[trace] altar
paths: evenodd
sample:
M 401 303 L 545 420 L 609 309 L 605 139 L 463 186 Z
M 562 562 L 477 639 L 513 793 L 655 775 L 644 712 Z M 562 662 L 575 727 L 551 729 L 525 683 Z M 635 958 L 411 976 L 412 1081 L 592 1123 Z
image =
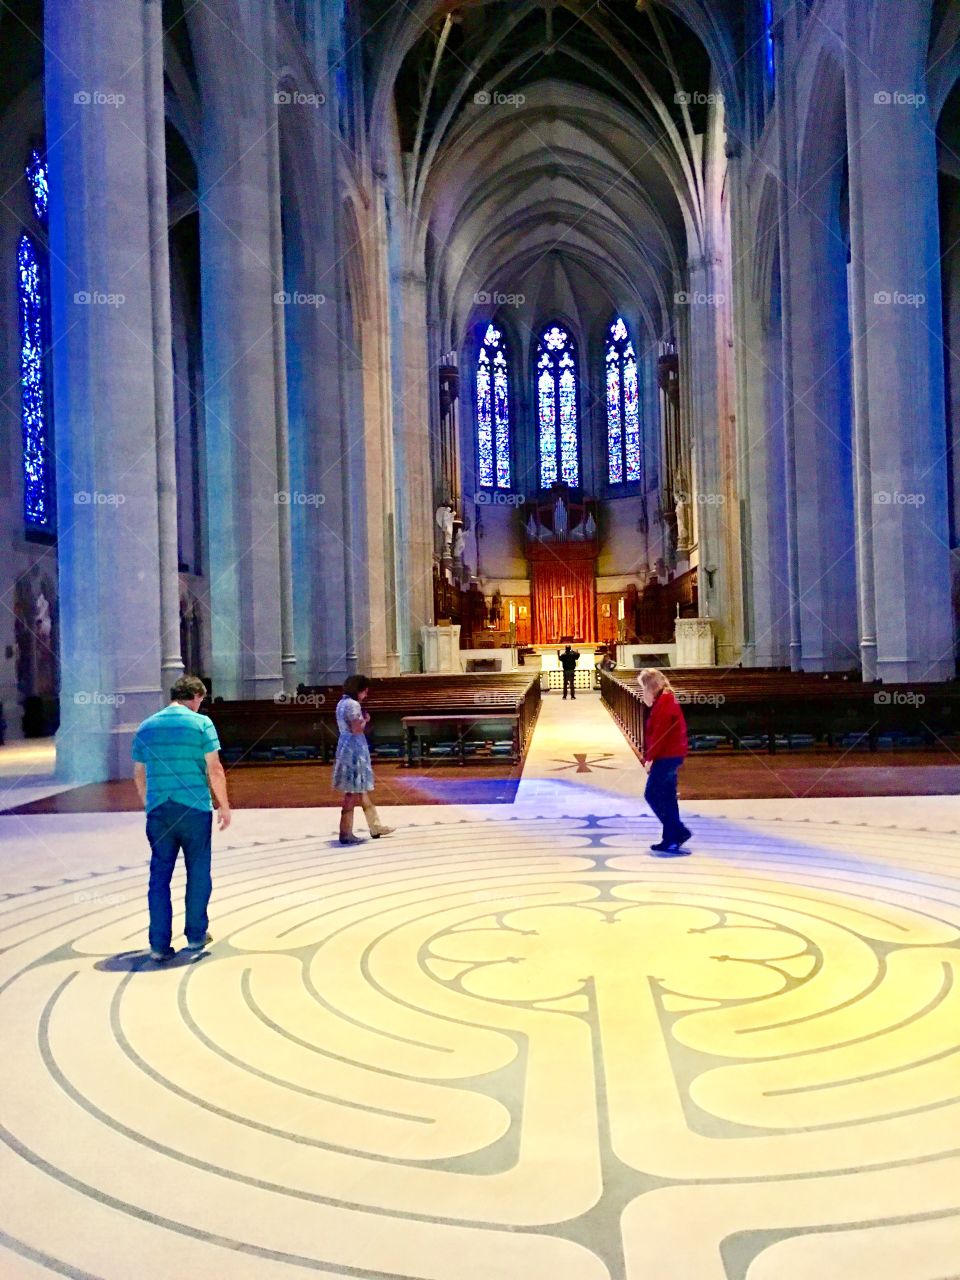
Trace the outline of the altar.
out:
M 558 483 L 539 499 L 528 503 L 524 512 L 527 557 L 531 568 L 531 598 L 533 617 L 533 642 L 537 647 L 570 644 L 593 646 L 597 638 L 596 591 L 597 526 L 594 501 Z
M 535 648 L 541 659 L 541 671 L 560 671 L 559 655 L 565 648 L 566 644 L 538 644 Z M 580 656 L 577 665 L 577 670 L 588 670 L 592 672 L 600 659 L 594 652 L 596 646 L 591 642 L 578 642 L 570 641 L 571 648 L 579 652 Z

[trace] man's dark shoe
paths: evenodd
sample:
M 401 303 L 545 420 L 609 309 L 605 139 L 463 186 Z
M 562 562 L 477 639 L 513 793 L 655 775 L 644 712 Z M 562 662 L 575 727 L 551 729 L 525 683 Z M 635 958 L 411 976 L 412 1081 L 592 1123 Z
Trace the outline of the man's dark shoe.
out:
M 172 946 L 165 949 L 155 949 L 151 948 L 149 955 L 151 960 L 157 963 L 162 963 L 168 961 L 176 954 Z
M 202 940 L 198 942 L 187 942 L 185 949 L 190 952 L 197 952 L 202 950 L 213 941 L 211 934 L 208 932 Z
M 688 842 L 692 837 L 692 832 L 684 826 L 683 831 L 684 833 L 681 838 L 677 841 L 677 845 L 682 846 Z

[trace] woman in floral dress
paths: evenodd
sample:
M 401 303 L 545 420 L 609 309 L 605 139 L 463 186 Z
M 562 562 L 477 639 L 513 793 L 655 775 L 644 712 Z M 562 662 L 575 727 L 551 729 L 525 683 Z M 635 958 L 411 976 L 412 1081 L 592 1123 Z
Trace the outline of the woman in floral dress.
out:
M 370 718 L 362 705 L 367 696 L 370 682 L 364 675 L 350 675 L 344 683 L 343 694 L 336 708 L 336 718 L 339 734 L 333 774 L 333 787 L 343 793 L 339 834 L 340 845 L 362 844 L 362 839 L 353 833 L 354 811 L 358 804 L 363 808 L 372 838 L 391 834 L 394 829 L 382 824 L 369 793 L 375 786 L 369 747 L 364 733 Z

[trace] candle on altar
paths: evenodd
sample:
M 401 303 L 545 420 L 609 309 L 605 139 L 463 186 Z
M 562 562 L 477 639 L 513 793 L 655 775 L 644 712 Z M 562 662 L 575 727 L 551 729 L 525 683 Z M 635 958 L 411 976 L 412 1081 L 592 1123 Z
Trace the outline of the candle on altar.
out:
M 625 608 L 624 599 L 621 595 L 618 602 L 618 620 L 623 621 L 625 617 Z
M 511 625 L 515 624 L 516 620 L 516 607 L 514 601 L 510 599 L 509 606 L 509 620 Z

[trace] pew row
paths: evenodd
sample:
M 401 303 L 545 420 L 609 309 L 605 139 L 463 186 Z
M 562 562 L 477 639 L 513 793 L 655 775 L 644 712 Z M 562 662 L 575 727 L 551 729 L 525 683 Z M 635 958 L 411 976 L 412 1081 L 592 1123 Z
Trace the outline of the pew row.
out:
M 903 686 L 866 684 L 843 675 L 752 670 L 721 671 L 709 668 L 667 673 L 686 717 L 692 751 L 741 750 L 774 753 L 782 749 L 814 749 L 818 747 L 877 750 L 888 748 L 955 746 L 960 732 L 960 682 Z M 601 674 L 601 696 L 628 740 L 641 752 L 646 711 L 636 681 L 636 672 L 621 670 Z
M 479 762 L 508 759 L 518 764 L 526 755 L 540 706 L 541 694 L 537 673 L 487 673 L 474 675 L 407 676 L 373 680 L 364 706 L 372 716 L 368 736 L 375 760 L 406 760 L 409 734 L 403 720 L 413 717 L 435 721 L 432 729 L 425 723 L 414 735 L 433 763 L 442 760 Z M 216 725 L 226 764 L 332 761 L 338 736 L 334 711 L 341 695 L 340 686 L 300 686 L 296 694 L 280 695 L 274 700 L 218 700 L 204 708 Z M 453 717 L 465 725 L 462 733 L 442 717 Z

